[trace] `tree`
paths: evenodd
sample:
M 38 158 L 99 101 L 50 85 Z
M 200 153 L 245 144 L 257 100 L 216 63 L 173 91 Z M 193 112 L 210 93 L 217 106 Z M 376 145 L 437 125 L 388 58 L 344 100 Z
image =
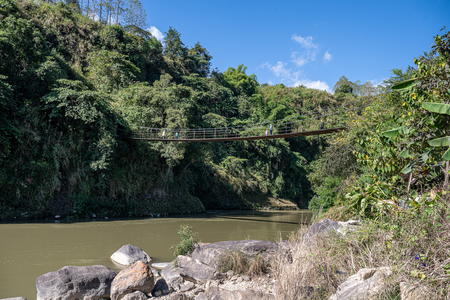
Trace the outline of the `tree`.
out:
M 243 64 L 240 64 L 237 69 L 231 67 L 224 73 L 224 77 L 225 85 L 227 85 L 234 91 L 236 95 L 244 94 L 250 97 L 251 96 L 256 93 L 257 87 L 260 85 L 258 84 L 256 74 L 248 75 L 246 73 L 247 66 L 246 68 Z
M 146 13 L 141 2 L 138 0 L 128 0 L 127 6 L 125 12 L 123 16 L 123 20 L 122 25 L 126 26 L 127 25 L 132 25 L 143 28 L 147 26 L 146 17 Z
M 172 58 L 176 57 L 176 56 L 180 57 L 184 57 L 187 55 L 188 51 L 184 44 L 181 40 L 181 34 L 175 29 L 171 27 L 169 27 L 169 29 L 166 33 L 166 35 L 164 39 L 164 43 L 165 47 L 164 50 L 164 54 Z
M 205 77 L 209 76 L 210 72 L 211 62 L 212 57 L 209 53 L 205 48 L 201 46 L 200 42 L 197 42 L 190 50 L 189 48 L 188 54 L 192 62 L 193 66 L 193 71 L 203 77 Z
M 341 76 L 334 86 L 333 91 L 336 93 L 334 94 L 343 93 L 353 93 L 353 92 L 355 85 L 354 83 L 348 80 L 345 76 Z

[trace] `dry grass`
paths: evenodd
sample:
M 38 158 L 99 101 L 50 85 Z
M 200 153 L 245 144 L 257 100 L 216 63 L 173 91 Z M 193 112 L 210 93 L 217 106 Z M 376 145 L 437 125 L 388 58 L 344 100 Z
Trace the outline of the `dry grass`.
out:
M 231 270 L 236 274 L 245 274 L 253 276 L 263 274 L 267 271 L 267 265 L 263 258 L 261 254 L 257 254 L 255 258 L 249 258 L 244 255 L 240 250 L 236 252 L 230 252 L 219 261 L 218 266 L 219 271 L 224 273 Z
M 366 220 L 358 231 L 345 235 L 333 234 L 319 237 L 309 246 L 302 243 L 303 237 L 307 230 L 307 226 L 302 226 L 292 238 L 296 242 L 291 258 L 279 256 L 274 268 L 274 274 L 277 280 L 275 291 L 277 299 L 302 299 L 306 290 L 314 294 L 313 299 L 325 299 L 335 293 L 337 287 L 349 277 L 363 268 L 390 267 L 393 275 L 388 279 L 388 284 L 380 299 L 400 299 L 400 281 L 409 284 L 418 284 L 423 288 L 427 288 L 427 299 L 450 299 L 450 208 L 448 196 L 431 207 L 423 208 L 418 211 L 404 211 L 400 213 L 387 213 L 376 220 Z

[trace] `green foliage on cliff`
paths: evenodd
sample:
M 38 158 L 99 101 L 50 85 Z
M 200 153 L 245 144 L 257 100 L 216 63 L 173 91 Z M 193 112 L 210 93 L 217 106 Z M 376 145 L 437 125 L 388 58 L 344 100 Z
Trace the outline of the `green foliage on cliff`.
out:
M 282 85 L 260 86 L 255 75 L 246 74 L 246 67 L 241 65 L 223 72 L 211 69 L 211 55 L 199 42 L 191 47 L 184 45 L 179 32 L 171 27 L 166 34 L 164 44 L 135 25 L 123 27 L 92 20 L 75 7 L 61 2 L 53 3 L 12 0 L 0 0 L 0 190 L 0 219 L 19 217 L 43 218 L 56 214 L 85 218 L 95 212 L 98 216 L 148 216 L 165 213 L 197 212 L 209 208 L 251 208 L 251 204 L 244 200 L 246 195 L 261 195 L 288 198 L 305 208 L 313 195 L 309 179 L 310 163 L 318 158 L 327 146 L 327 138 L 322 137 L 201 144 L 193 143 L 171 143 L 134 141 L 123 139 L 131 128 L 138 126 L 173 128 L 196 128 L 229 126 L 280 119 L 336 106 L 357 100 L 357 95 L 343 93 L 336 97 L 328 93 L 303 87 L 289 88 Z M 330 116 L 326 126 L 341 126 L 346 122 L 343 117 Z

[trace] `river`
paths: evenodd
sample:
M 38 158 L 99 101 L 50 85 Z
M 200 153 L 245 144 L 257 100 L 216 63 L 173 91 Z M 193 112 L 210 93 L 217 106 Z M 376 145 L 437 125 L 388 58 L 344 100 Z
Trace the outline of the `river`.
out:
M 179 242 L 178 230 L 181 224 L 188 224 L 199 234 L 202 242 L 215 242 L 229 240 L 253 239 L 275 241 L 282 239 L 287 239 L 288 235 L 299 227 L 299 223 L 309 222 L 311 218 L 311 212 L 307 210 L 301 211 L 214 211 L 192 216 L 188 216 L 126 220 L 100 220 L 84 222 L 64 223 L 14 223 L 0 224 L 0 298 L 16 297 L 22 296 L 30 300 L 36 299 L 36 293 L 35 282 L 37 277 L 48 272 L 55 271 L 65 266 L 104 265 L 119 272 L 123 267 L 114 264 L 109 258 L 117 249 L 126 244 L 131 244 L 139 247 L 152 257 L 152 262 L 167 262 L 172 260 L 172 255 L 169 248 Z

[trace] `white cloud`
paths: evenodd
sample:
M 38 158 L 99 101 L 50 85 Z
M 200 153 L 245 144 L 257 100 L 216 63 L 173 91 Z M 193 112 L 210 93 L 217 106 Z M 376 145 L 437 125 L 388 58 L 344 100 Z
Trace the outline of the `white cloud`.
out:
M 323 59 L 325 62 L 328 62 L 332 60 L 332 56 L 328 51 L 326 52 L 325 53 Z
M 295 34 L 292 37 L 292 39 L 301 44 L 302 47 L 310 49 L 314 49 L 318 48 L 318 45 L 313 43 L 313 39 L 311 36 L 304 38 Z
M 326 91 L 331 93 L 331 89 L 326 82 L 318 80 L 315 81 L 308 79 L 301 78 L 302 71 L 299 69 L 309 62 L 315 60 L 319 50 L 319 45 L 314 43 L 312 37 L 302 37 L 294 34 L 291 39 L 301 45 L 301 51 L 291 51 L 291 61 L 294 65 L 279 60 L 275 66 L 267 62 L 259 66 L 262 68 L 266 68 L 273 72 L 273 74 L 288 86 L 295 87 L 302 85 L 307 87 Z M 331 61 L 333 57 L 328 51 L 323 56 L 324 61 Z M 294 66 L 290 69 L 289 65 Z
M 331 90 L 327 83 L 323 81 L 317 80 L 318 81 L 314 81 L 307 79 L 303 79 L 295 82 L 293 86 L 296 87 L 302 85 L 307 87 L 308 88 L 316 89 L 321 90 L 327 91 L 327 92 L 331 93 Z
M 283 80 L 287 86 L 297 87 L 301 85 L 305 86 L 309 88 L 317 89 L 326 91 L 331 93 L 331 89 L 326 82 L 318 80 L 314 81 L 307 79 L 300 79 L 301 71 L 295 71 L 295 72 L 290 69 L 286 68 L 287 63 L 280 61 L 274 66 L 268 63 L 264 63 L 261 67 L 266 67 L 273 72 L 275 76 Z
M 262 67 L 266 67 L 273 72 L 275 76 L 282 79 L 287 82 L 295 82 L 299 77 L 301 73 L 300 71 L 293 72 L 291 69 L 287 69 L 286 67 L 287 63 L 280 61 L 274 66 L 268 63 L 263 64 Z
M 292 52 L 291 54 L 292 62 L 293 62 L 299 67 L 303 66 L 304 65 L 309 61 L 313 61 L 316 59 L 316 55 L 318 51 L 318 45 L 313 43 L 313 39 L 311 36 L 304 38 L 295 34 L 294 34 L 291 39 L 297 42 L 301 45 L 301 48 L 305 50 L 304 51 L 300 56 L 297 52 Z
M 146 30 L 148 31 L 155 37 L 160 41 L 162 41 L 164 37 L 165 36 L 161 33 L 162 32 L 155 27 L 156 26 L 152 26 Z
M 299 67 L 300 67 L 307 63 L 308 61 L 305 57 L 301 56 L 302 57 L 297 57 L 297 52 L 292 52 L 291 54 L 292 62 L 293 62 Z

